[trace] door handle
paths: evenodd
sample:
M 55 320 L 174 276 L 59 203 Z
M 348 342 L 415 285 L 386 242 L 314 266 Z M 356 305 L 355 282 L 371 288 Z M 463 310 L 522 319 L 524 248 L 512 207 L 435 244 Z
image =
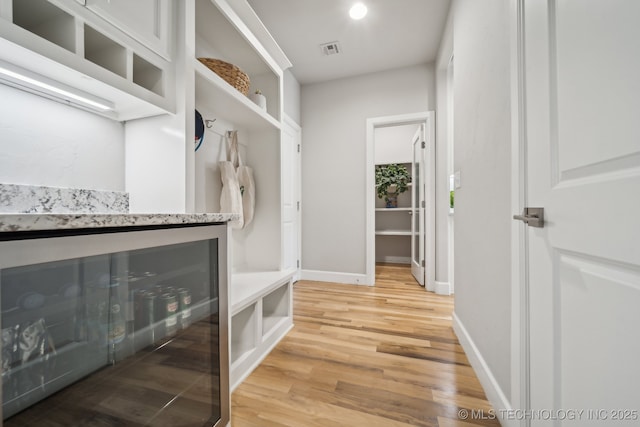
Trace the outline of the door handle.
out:
M 544 228 L 544 208 L 537 208 L 524 207 L 522 215 L 513 215 L 513 219 L 520 220 L 524 222 L 529 226 L 539 228 Z

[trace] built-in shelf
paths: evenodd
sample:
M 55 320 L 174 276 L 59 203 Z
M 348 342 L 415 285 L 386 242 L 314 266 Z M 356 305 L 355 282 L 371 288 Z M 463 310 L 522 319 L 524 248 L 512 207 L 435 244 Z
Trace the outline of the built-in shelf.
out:
M 163 70 L 141 57 L 133 53 L 133 74 L 132 78 L 134 83 L 144 88 L 161 96 L 164 94 L 164 85 Z
M 199 61 L 194 58 L 194 68 L 196 72 L 196 103 L 206 105 L 214 114 L 218 114 L 239 127 L 250 130 L 273 129 L 280 129 L 281 125 L 278 121 L 229 84 Z
M 412 235 L 412 231 L 398 230 L 378 230 L 374 233 L 379 236 L 410 236 Z
M 263 359 L 293 326 L 292 299 L 292 278 L 294 270 L 273 271 L 233 273 L 231 279 L 231 313 L 232 317 L 231 336 L 231 388 L 234 389 Z
M 400 207 L 398 208 L 376 208 L 375 211 L 378 212 L 409 212 L 413 211 L 413 209 L 408 207 L 404 208 Z
M 231 313 L 234 314 L 279 286 L 284 282 L 290 279 L 294 273 L 294 270 L 284 270 L 280 271 L 269 271 L 245 272 L 233 273 L 231 281 Z
M 410 206 L 410 197 L 405 192 L 397 199 L 401 207 L 394 208 L 378 207 L 375 209 L 376 217 L 375 221 L 376 235 L 381 236 L 411 236 L 412 221 L 415 217 L 413 214 L 413 210 Z
M 262 332 L 263 336 L 267 335 L 280 323 L 291 317 L 289 305 L 289 286 L 281 286 L 264 297 L 262 306 L 263 310 L 263 317 Z
M 266 99 L 266 110 L 260 110 L 266 115 L 274 119 L 277 124 L 281 118 L 281 89 L 282 71 L 238 15 L 232 3 L 226 0 L 195 0 L 196 14 L 196 39 L 195 52 L 197 57 L 215 58 L 235 65 L 247 75 L 250 81 L 249 95 L 259 89 Z
M 13 23 L 18 26 L 51 42 L 71 52 L 76 52 L 75 25 L 75 21 L 72 15 L 58 8 L 46 0 L 34 0 L 30 1 L 18 0 L 13 0 L 12 4 L 13 16 Z
M 127 53 L 125 48 L 108 37 L 104 35 L 90 26 L 84 25 L 84 58 L 122 77 L 126 78 L 127 59 Z
M 255 327 L 256 304 L 255 303 L 246 307 L 242 310 L 232 316 L 231 329 L 231 363 L 240 361 L 247 357 L 248 353 L 255 349 L 256 342 L 256 325 Z
M 402 193 L 397 196 L 397 207 L 393 208 L 386 207 L 384 199 L 377 198 L 375 205 L 375 234 L 376 238 L 375 253 L 376 262 L 410 263 L 411 258 L 412 238 L 412 223 L 419 217 L 414 212 L 412 205 L 412 184 L 408 183 L 408 190 Z M 400 164 L 405 166 L 410 173 L 411 171 L 411 163 L 404 163 L 394 162 L 384 164 Z

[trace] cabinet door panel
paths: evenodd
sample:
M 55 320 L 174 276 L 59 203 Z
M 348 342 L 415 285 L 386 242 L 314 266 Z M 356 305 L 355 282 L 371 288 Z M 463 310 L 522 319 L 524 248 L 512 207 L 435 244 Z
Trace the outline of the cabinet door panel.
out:
M 85 0 L 87 8 L 123 31 L 167 59 L 168 53 L 168 30 L 170 3 L 166 0 Z

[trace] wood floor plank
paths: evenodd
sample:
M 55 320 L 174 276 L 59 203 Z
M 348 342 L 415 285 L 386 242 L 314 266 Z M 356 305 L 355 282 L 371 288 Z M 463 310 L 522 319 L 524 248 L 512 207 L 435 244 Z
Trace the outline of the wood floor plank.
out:
M 232 426 L 237 427 L 271 427 L 378 426 L 382 427 L 409 426 L 499 426 L 497 420 L 462 420 L 457 418 L 460 409 L 488 411 L 491 407 L 452 329 L 453 297 L 437 295 L 427 292 L 415 282 L 407 266 L 381 264 L 376 267 L 376 287 L 358 286 L 322 282 L 300 281 L 294 285 L 294 328 L 274 349 L 263 362 L 232 394 Z
M 477 397 L 468 396 L 455 392 L 447 392 L 439 390 L 433 390 L 433 400 L 445 404 L 454 404 L 460 407 L 471 409 L 481 410 L 488 414 L 492 407 L 486 400 L 477 398 Z

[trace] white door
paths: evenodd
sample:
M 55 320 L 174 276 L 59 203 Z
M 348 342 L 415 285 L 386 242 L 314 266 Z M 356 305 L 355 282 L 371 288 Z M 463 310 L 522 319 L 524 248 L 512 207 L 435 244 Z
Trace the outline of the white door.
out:
M 545 222 L 543 229 L 525 225 L 528 255 L 530 402 L 534 410 L 584 410 L 581 416 L 553 421 L 542 415 L 532 420 L 531 425 L 619 426 L 640 424 L 640 204 L 640 24 L 640 1 L 633 0 L 520 1 L 524 15 L 524 125 L 526 141 L 526 206 L 544 208 Z
M 426 165 L 425 158 L 425 133 L 424 126 L 422 123 L 412 139 L 413 154 L 412 169 L 412 206 L 411 245 L 411 270 L 413 275 L 421 286 L 425 286 L 425 169 Z
M 299 279 L 300 259 L 300 172 L 301 130 L 292 120 L 286 119 L 283 126 L 281 160 L 282 174 L 282 236 L 283 240 L 282 257 L 282 269 L 293 269 L 297 270 L 294 280 Z

